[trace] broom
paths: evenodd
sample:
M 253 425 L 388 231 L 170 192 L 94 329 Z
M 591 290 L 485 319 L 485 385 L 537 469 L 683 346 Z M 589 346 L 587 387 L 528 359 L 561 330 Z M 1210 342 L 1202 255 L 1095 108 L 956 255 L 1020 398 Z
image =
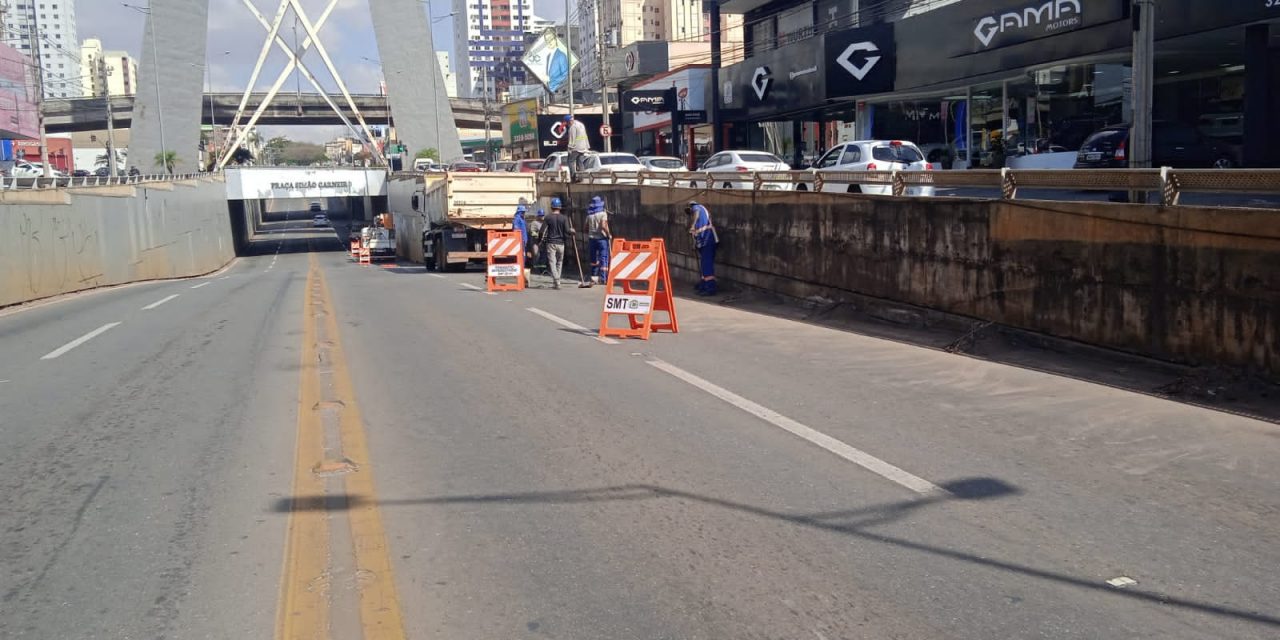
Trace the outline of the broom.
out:
M 585 279 L 583 274 L 582 267 L 577 246 L 576 237 L 572 240 L 571 240 L 575 257 L 575 261 L 579 272 L 579 283 L 578 288 L 591 288 L 594 284 L 589 280 Z

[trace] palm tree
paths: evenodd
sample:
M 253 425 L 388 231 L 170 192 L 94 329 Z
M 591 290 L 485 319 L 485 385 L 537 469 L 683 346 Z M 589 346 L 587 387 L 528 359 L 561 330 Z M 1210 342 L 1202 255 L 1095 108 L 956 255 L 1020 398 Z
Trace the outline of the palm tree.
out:
M 166 173 L 172 174 L 177 161 L 177 155 L 175 151 L 156 152 L 154 159 L 154 166 L 163 168 Z

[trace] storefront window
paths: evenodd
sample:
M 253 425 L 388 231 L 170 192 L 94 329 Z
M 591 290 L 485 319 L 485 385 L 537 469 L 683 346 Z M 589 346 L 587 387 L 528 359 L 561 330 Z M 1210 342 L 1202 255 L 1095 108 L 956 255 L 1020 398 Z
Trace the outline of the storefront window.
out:
M 875 139 L 902 140 L 913 142 L 922 150 L 927 161 L 943 169 L 951 169 L 962 154 L 964 133 L 965 96 L 962 94 L 922 100 L 892 102 L 873 105 L 871 112 L 871 137 Z

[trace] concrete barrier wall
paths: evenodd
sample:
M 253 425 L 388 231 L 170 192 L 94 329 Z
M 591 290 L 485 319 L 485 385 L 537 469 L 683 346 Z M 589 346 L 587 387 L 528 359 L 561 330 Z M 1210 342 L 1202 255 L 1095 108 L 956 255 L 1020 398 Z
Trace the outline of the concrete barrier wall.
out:
M 112 187 L 0 193 L 0 307 L 80 290 L 145 280 L 192 276 L 214 271 L 228 264 L 235 254 L 224 185 L 220 181 L 201 180 L 133 187 Z
M 599 186 L 590 193 L 580 188 L 571 201 L 579 213 L 593 192 L 604 196 L 614 214 L 612 225 L 619 237 L 664 237 L 671 245 L 673 270 L 686 273 L 695 267 L 682 204 L 696 194 L 711 210 L 723 244 L 717 260 L 720 277 L 801 298 L 817 295 L 838 300 L 866 296 L 893 300 L 1093 344 L 1193 364 L 1231 364 L 1280 375 L 1280 218 L 1275 211 L 1115 204 L 954 199 L 914 199 L 826 194 L 673 191 L 655 187 Z M 544 184 L 544 197 L 560 190 Z

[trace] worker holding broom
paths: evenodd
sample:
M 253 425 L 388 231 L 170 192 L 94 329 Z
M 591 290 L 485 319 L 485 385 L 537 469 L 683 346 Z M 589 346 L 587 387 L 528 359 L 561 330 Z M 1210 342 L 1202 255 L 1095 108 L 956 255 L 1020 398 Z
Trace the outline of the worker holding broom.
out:
M 690 226 L 689 230 L 692 236 L 694 245 L 699 257 L 701 279 L 696 288 L 699 295 L 709 296 L 717 294 L 717 283 L 714 271 L 714 260 L 717 246 L 719 242 L 718 235 L 711 220 L 710 214 L 706 207 L 694 201 L 690 201 L 686 208 L 686 213 L 690 220 Z
M 576 233 L 569 218 L 562 213 L 562 202 L 558 196 L 551 199 L 551 212 L 543 222 L 539 238 L 539 243 L 546 256 L 548 267 L 552 276 L 554 289 L 560 289 L 560 284 L 566 243 L 572 242 Z

